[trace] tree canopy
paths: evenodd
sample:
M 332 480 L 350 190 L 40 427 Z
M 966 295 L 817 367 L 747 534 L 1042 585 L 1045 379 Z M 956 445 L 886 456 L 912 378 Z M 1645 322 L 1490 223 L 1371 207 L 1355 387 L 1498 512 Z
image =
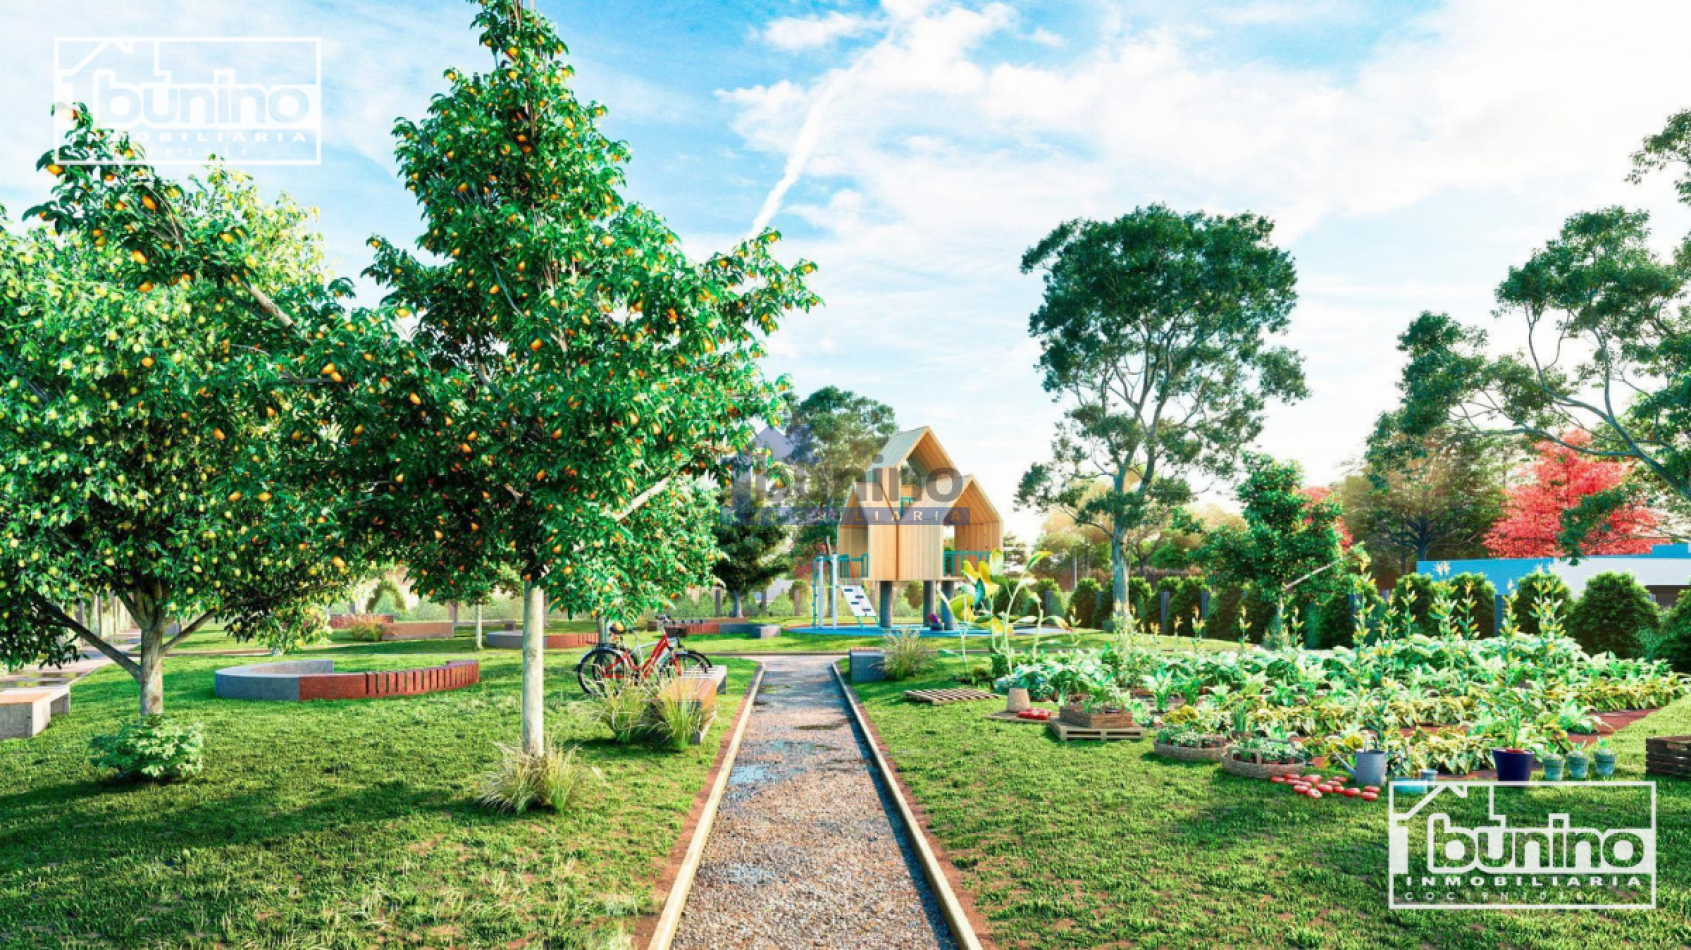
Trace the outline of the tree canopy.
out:
M 686 584 L 704 581 L 714 557 L 713 496 L 704 476 L 727 477 L 729 461 L 751 443 L 757 418 L 779 419 L 781 384 L 764 380 L 757 365 L 765 337 L 788 311 L 817 302 L 803 282 L 812 265 L 783 266 L 768 252 L 779 236 L 769 230 L 705 261 L 691 261 L 660 216 L 622 196 L 627 148 L 599 131 L 605 108 L 576 98 L 564 45 L 550 23 L 518 0 L 483 0 L 475 22 L 492 60 L 485 72 L 446 71 L 450 90 L 434 99 L 425 118 L 395 124 L 400 171 L 422 207 L 426 228 L 413 251 L 379 238 L 371 275 L 388 289 L 387 304 L 415 320 L 416 361 L 386 398 L 371 401 L 361 421 L 371 466 L 381 475 L 385 509 L 415 543 L 407 557 L 427 594 L 471 600 L 508 564 L 529 584 L 527 640 L 538 645 L 548 598 L 576 612 L 627 617 L 660 605 Z M 524 748 L 540 751 L 539 647 L 525 650 Z
M 842 507 L 852 484 L 862 479 L 876 452 L 898 429 L 893 408 L 878 401 L 834 386 L 826 386 L 795 402 L 790 413 L 788 434 L 793 440 L 792 462 L 796 477 L 793 494 L 796 504 L 808 509 L 828 509 Z M 795 551 L 808 557 L 819 545 L 831 542 L 837 525 L 819 521 L 801 526 L 794 543 Z
M 1271 341 L 1287 329 L 1297 279 L 1291 257 L 1271 243 L 1272 223 L 1256 215 L 1181 214 L 1156 204 L 1106 222 L 1072 220 L 1057 227 L 1023 256 L 1022 270 L 1044 273 L 1044 300 L 1030 319 L 1030 333 L 1040 344 L 1044 389 L 1069 405 L 1054 440 L 1051 460 L 1031 466 L 1019 484 L 1018 504 L 1069 510 L 1076 522 L 1100 528 L 1110 537 L 1116 599 L 1126 597 L 1126 545 L 1148 526 L 1156 526 L 1194 495 L 1191 480 L 1198 475 L 1232 476 L 1242 451 L 1259 434 L 1267 403 L 1307 395 L 1300 355 Z
M 265 203 L 243 177 L 222 169 L 181 184 L 159 176 L 128 136 L 97 128 L 78 106 L 61 154 L 89 163 L 61 165 L 50 155 L 39 162 L 56 180 L 51 201 L 28 212 L 51 228 L 0 227 L 0 361 L 9 377 L 0 395 L 0 663 L 67 660 L 76 652 L 68 633 L 94 645 L 140 682 L 142 714 L 162 712 L 163 659 L 174 646 L 215 616 L 236 637 L 283 645 L 322 626 L 307 609 L 337 596 L 380 551 L 379 536 L 359 502 L 366 486 L 347 476 L 344 419 L 351 391 L 329 366 L 382 350 L 390 329 L 379 320 L 354 317 L 338 301 L 349 287 L 327 279 L 308 213 L 287 201 Z M 134 659 L 75 619 L 71 605 L 110 595 L 119 598 L 140 627 L 142 641 Z
M 1336 490 L 1348 526 L 1383 563 L 1389 555 L 1398 574 L 1413 570 L 1416 561 L 1484 555 L 1482 539 L 1501 514 L 1503 472 L 1494 443 L 1454 437 L 1442 430 L 1425 440 L 1419 452 L 1407 454 L 1395 465 L 1366 464 L 1343 479 Z
M 1409 357 L 1400 382 L 1402 405 L 1379 419 L 1371 451 L 1383 460 L 1413 449 L 1414 441 L 1449 423 L 1466 433 L 1511 435 L 1558 444 L 1581 455 L 1632 461 L 1656 480 L 1661 490 L 1681 501 L 1691 499 L 1691 398 L 1691 310 L 1685 306 L 1691 256 L 1682 250 L 1666 258 L 1651 247 L 1648 214 L 1611 206 L 1570 216 L 1559 234 L 1510 271 L 1496 290 L 1497 316 L 1518 320 L 1527 340 L 1521 350 L 1501 355 L 1490 353 L 1488 331 L 1459 323 L 1446 314 L 1424 313 L 1401 335 L 1398 348 Z M 1680 199 L 1691 204 L 1691 113 L 1680 113 L 1634 156 L 1633 181 L 1659 169 L 1677 168 Z M 1597 493 L 1566 515 L 1564 541 L 1575 556 L 1585 529 L 1636 498 L 1627 490 Z M 1580 446 L 1566 442 L 1563 432 L 1588 430 L 1594 439 Z
M 1563 433 L 1560 443 L 1541 443 L 1527 479 L 1507 489 L 1501 519 L 1486 533 L 1484 544 L 1493 556 L 1504 558 L 1564 557 L 1565 513 L 1578 509 L 1588 497 L 1618 490 L 1629 476 L 1629 465 L 1623 461 L 1589 456 L 1578 450 L 1592 441 L 1590 435 L 1582 432 Z M 1606 509 L 1602 522 L 1588 527 L 1576 542 L 1576 549 L 1589 554 L 1646 554 L 1657 540 L 1658 518 L 1644 505 L 1630 503 Z

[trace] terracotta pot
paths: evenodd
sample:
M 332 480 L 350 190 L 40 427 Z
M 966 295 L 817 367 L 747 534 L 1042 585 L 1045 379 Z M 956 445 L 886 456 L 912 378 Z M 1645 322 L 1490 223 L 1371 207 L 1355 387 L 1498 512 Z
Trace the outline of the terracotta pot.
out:
M 1007 699 L 1006 712 L 1016 713 L 1027 709 L 1031 706 L 1028 688 L 1015 687 L 1009 689 Z

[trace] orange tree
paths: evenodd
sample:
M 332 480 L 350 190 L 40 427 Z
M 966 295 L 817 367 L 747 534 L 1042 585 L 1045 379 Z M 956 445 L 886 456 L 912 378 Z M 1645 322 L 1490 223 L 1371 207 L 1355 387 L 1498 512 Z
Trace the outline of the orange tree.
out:
M 523 750 L 534 755 L 543 749 L 541 650 L 548 602 L 584 613 L 627 618 L 706 576 L 713 558 L 713 495 L 703 482 L 750 444 L 755 419 L 777 415 L 781 388 L 760 376 L 761 340 L 788 310 L 815 303 L 803 280 L 811 265 L 782 266 L 767 251 L 778 235 L 768 231 L 702 263 L 690 260 L 659 216 L 621 197 L 627 148 L 598 131 L 604 109 L 575 97 L 564 45 L 550 23 L 515 0 L 483 0 L 476 21 L 492 61 L 484 72 L 446 71 L 450 91 L 436 97 L 424 119 L 396 123 L 399 168 L 421 204 L 426 229 L 411 249 L 377 238 L 372 276 L 388 288 L 387 304 L 414 321 L 415 359 L 394 398 L 366 405 L 361 422 L 374 475 L 386 485 L 378 499 L 412 546 L 406 557 L 431 597 L 473 601 L 502 567 L 515 568 L 525 587 Z
M 52 201 L 27 213 L 51 227 L 0 226 L 0 487 L 0 665 L 70 659 L 78 638 L 92 644 L 138 680 L 142 715 L 162 713 L 163 659 L 178 643 L 215 617 L 236 637 L 281 645 L 321 627 L 308 605 L 326 601 L 354 577 L 376 541 L 354 503 L 360 487 L 340 477 L 346 441 L 335 420 L 349 388 L 326 366 L 391 338 L 391 327 L 350 316 L 337 300 L 347 287 L 325 279 L 307 213 L 288 202 L 265 203 L 243 178 L 221 170 L 181 183 L 160 177 L 127 137 L 97 128 L 80 109 L 61 153 L 93 164 L 40 162 L 56 179 Z M 132 656 L 78 622 L 73 604 L 108 595 L 119 597 L 140 628 L 140 645 Z

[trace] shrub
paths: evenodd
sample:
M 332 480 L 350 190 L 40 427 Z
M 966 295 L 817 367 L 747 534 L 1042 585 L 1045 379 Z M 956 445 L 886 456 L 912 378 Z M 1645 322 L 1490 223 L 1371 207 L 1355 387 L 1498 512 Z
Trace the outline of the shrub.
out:
M 1066 614 L 1066 606 L 1064 596 L 1059 584 L 1053 578 L 1041 578 L 1033 585 L 1032 590 L 1039 603 L 1039 609 L 1046 615 L 1061 617 Z M 1051 602 L 1051 609 L 1047 611 L 1044 605 L 1048 598 Z
M 1368 577 L 1351 577 L 1350 589 L 1332 595 L 1314 607 L 1312 614 L 1306 619 L 1314 625 L 1314 637 L 1316 648 L 1325 649 L 1342 646 L 1348 647 L 1357 645 L 1355 636 L 1357 615 L 1352 610 L 1351 596 L 1357 596 L 1356 612 L 1368 616 L 1367 611 L 1382 609 L 1386 600 Z
M 1193 632 L 1192 623 L 1199 613 L 1202 603 L 1202 597 L 1207 588 L 1202 577 L 1194 575 L 1164 578 L 1159 584 L 1159 606 L 1161 593 L 1165 591 L 1169 594 L 1169 629 L 1163 632 L 1177 636 L 1191 636 Z
M 650 712 L 654 695 L 654 684 L 633 678 L 620 679 L 608 679 L 600 683 L 599 690 L 587 700 L 595 720 L 609 729 L 614 740 L 620 744 L 629 744 L 649 733 L 652 727 Z
M 1460 606 L 1465 607 L 1468 615 L 1473 621 L 1475 633 L 1479 639 L 1493 636 L 1497 624 L 1496 588 L 1484 574 L 1469 572 L 1453 576 L 1445 583 Z
M 477 798 L 479 802 L 495 810 L 518 813 L 537 807 L 549 807 L 556 811 L 564 811 L 582 794 L 589 780 L 604 781 L 598 768 L 589 767 L 577 759 L 578 749 L 562 752 L 548 743 L 540 754 L 531 755 L 515 747 L 499 744 L 500 758 L 496 766 L 479 778 Z
M 1030 586 L 1016 593 L 1015 606 L 1011 611 L 1013 619 L 1019 620 L 1024 617 L 1035 615 L 1038 610 L 1035 597 Z M 1002 615 L 1009 605 L 1012 593 L 1016 591 L 1016 583 L 1000 584 L 991 599 L 991 608 L 993 613 Z
M 1134 614 L 1139 633 L 1155 633 L 1160 616 L 1155 590 L 1146 578 L 1138 576 L 1128 578 L 1128 598 Z
M 378 642 L 382 639 L 383 625 L 376 623 L 356 623 L 341 628 L 347 637 L 355 641 L 368 642 Z
M 793 606 L 794 615 L 800 615 L 811 609 L 811 604 L 813 589 L 808 581 L 801 579 L 794 582 L 787 592 Z
M 904 601 L 910 608 L 919 610 L 923 603 L 924 590 L 922 582 L 917 581 L 908 581 L 902 589 L 902 597 Z
M 676 690 L 660 688 L 651 706 L 653 718 L 651 733 L 663 743 L 676 751 L 682 751 L 695 742 L 694 737 L 704 733 L 716 716 L 716 700 L 714 694 L 706 701 Z
M 1433 603 L 1440 591 L 1440 583 L 1429 575 L 1411 572 L 1400 577 L 1391 593 L 1390 604 L 1411 620 L 1414 632 L 1430 636 L 1437 634 L 1430 612 Z
M 1622 658 L 1635 658 L 1642 655 L 1645 642 L 1653 639 L 1660 620 L 1659 610 L 1649 592 L 1629 574 L 1607 571 L 1590 579 L 1582 595 L 1569 613 L 1567 623 L 1568 634 L 1589 654 L 1611 652 Z
M 1276 608 L 1275 600 L 1254 588 L 1224 588 L 1212 601 L 1211 619 L 1206 631 L 1206 637 L 1234 641 L 1241 640 L 1241 611 L 1250 625 L 1245 638 L 1254 643 L 1261 643 L 1272 622 Z
M 125 781 L 151 781 L 164 783 L 191 778 L 203 770 L 203 731 L 198 724 L 171 721 L 162 716 L 149 716 L 125 724 L 117 734 L 97 735 L 90 740 L 91 763 L 97 768 L 115 770 L 117 779 Z
M 1572 601 L 1572 596 L 1566 584 L 1561 578 L 1544 571 L 1534 571 L 1521 580 L 1509 600 L 1515 624 L 1521 633 L 1537 636 L 1540 632 L 1536 608 L 1547 600 L 1554 603 L 1562 617 L 1566 617 Z
M 883 666 L 885 677 L 889 680 L 904 680 L 928 672 L 937 665 L 937 650 L 932 644 L 915 632 L 889 634 L 883 638 L 884 659 Z
M 1068 606 L 1074 625 L 1085 628 L 1098 629 L 1109 616 L 1112 605 L 1108 592 L 1094 578 L 1082 578 L 1076 585 L 1069 599 Z
M 1651 659 L 1665 661 L 1678 673 L 1691 673 L 1691 597 L 1682 592 L 1672 608 L 1666 612 L 1656 635 L 1650 639 L 1648 654 Z

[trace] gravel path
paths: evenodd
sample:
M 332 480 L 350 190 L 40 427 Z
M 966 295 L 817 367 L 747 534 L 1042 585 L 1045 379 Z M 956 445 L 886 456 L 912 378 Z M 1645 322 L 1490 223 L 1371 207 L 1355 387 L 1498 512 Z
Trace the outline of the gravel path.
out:
M 764 657 L 766 674 L 674 944 L 683 950 L 849 948 L 951 948 L 955 947 L 902 830 L 888 816 L 893 810 L 865 753 L 825 657 Z

